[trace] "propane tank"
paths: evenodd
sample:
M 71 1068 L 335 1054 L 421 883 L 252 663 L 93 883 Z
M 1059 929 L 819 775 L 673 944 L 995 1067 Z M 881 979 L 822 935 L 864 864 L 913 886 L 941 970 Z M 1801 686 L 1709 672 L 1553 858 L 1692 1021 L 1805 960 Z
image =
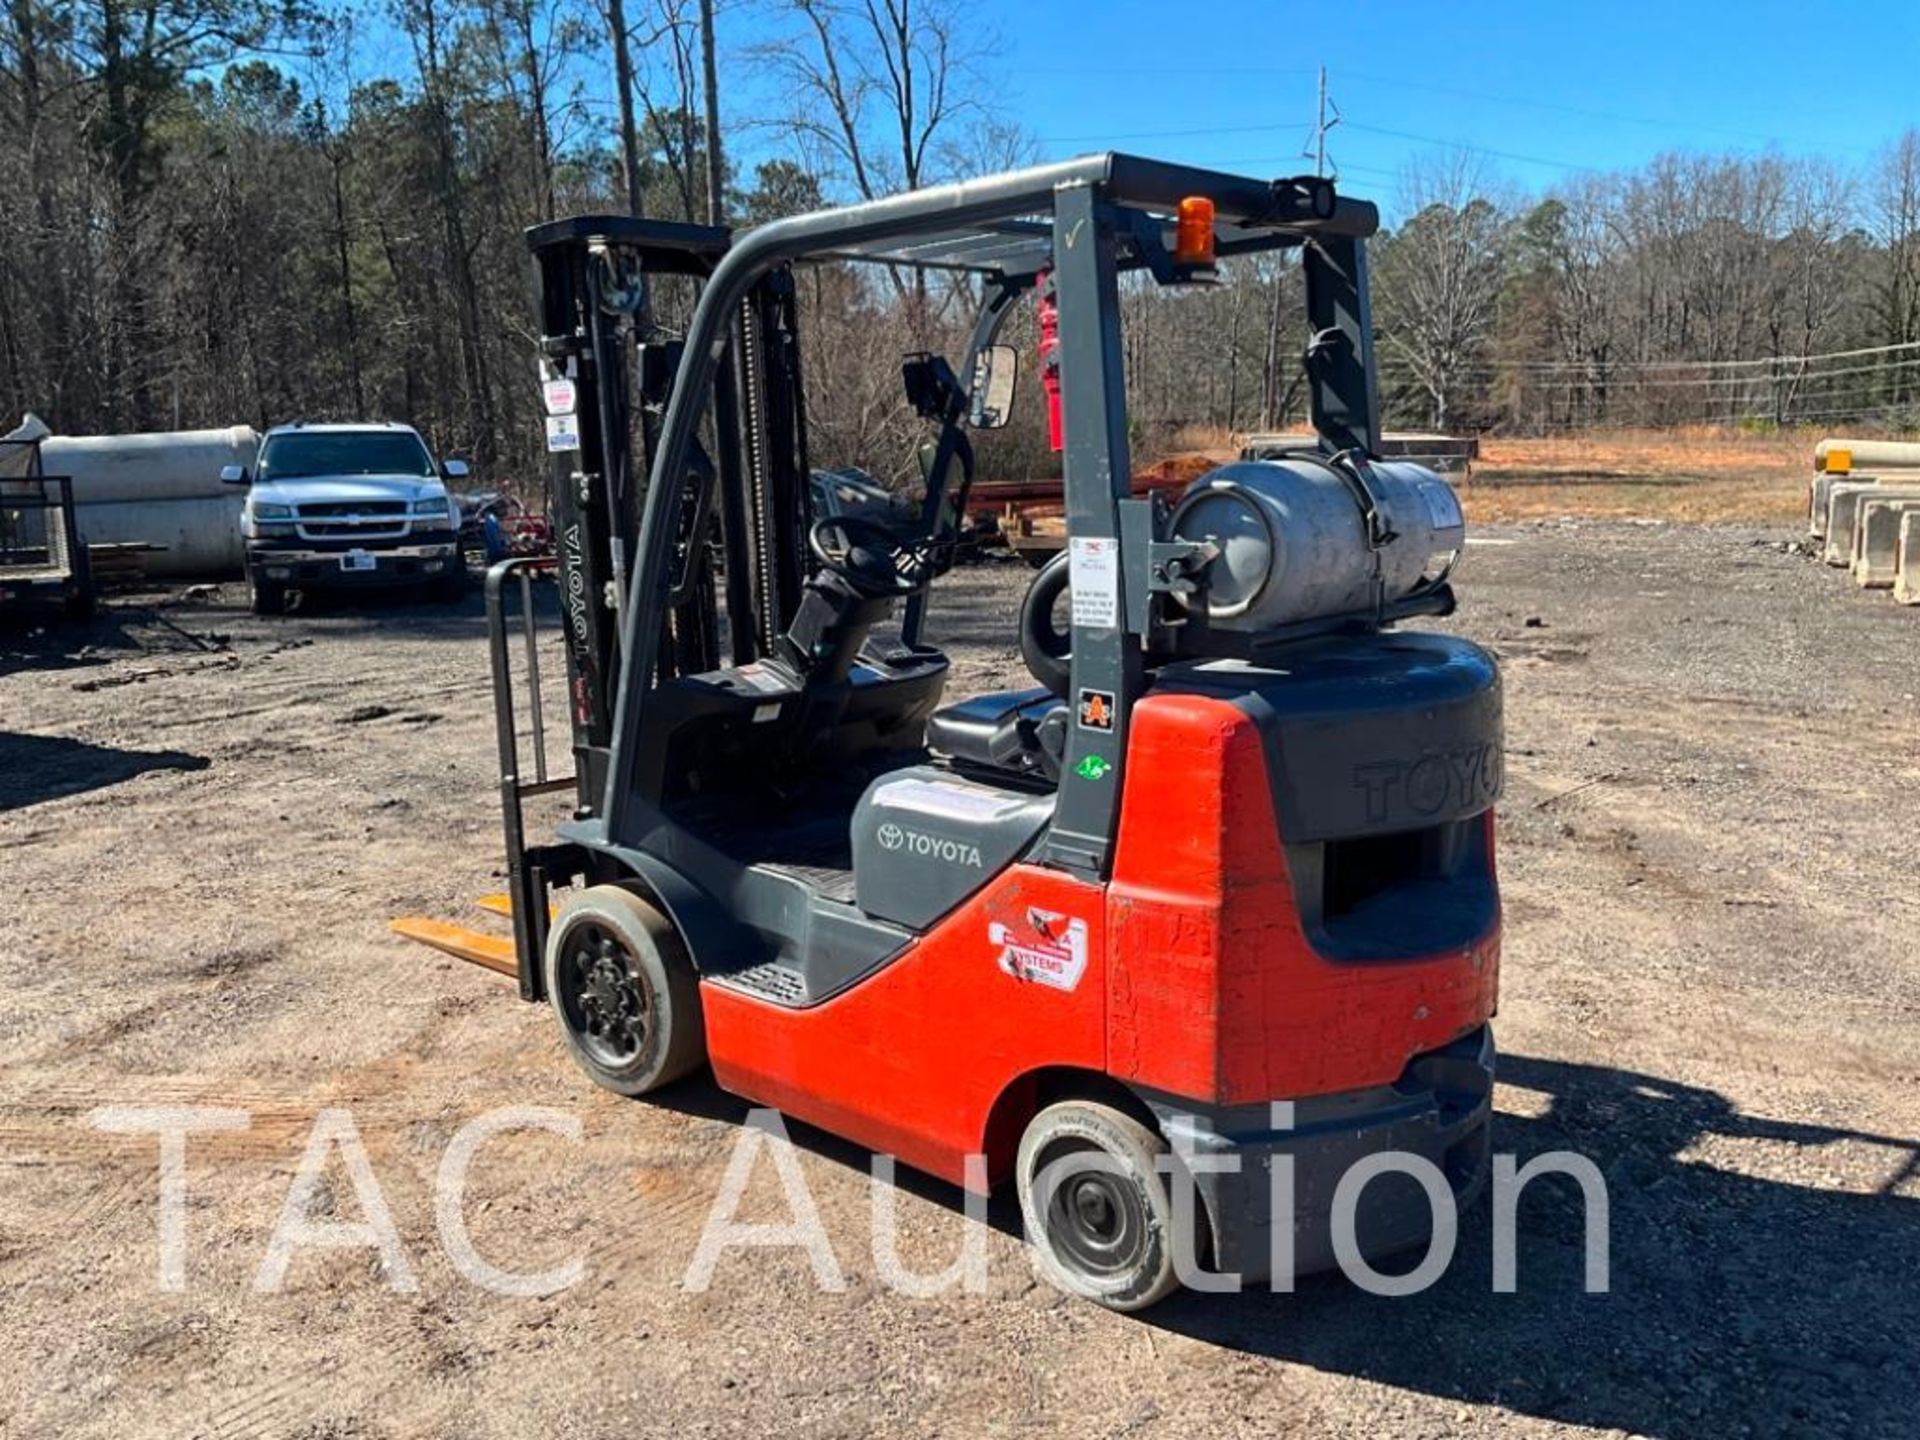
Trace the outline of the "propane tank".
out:
M 1464 522 L 1458 499 L 1448 481 L 1412 462 L 1360 461 L 1365 493 L 1329 461 L 1302 457 L 1233 463 L 1201 475 L 1183 494 L 1171 516 L 1171 532 L 1182 541 L 1213 541 L 1221 550 L 1206 571 L 1206 587 L 1194 604 L 1204 604 L 1210 623 L 1221 630 L 1258 631 L 1336 615 L 1372 612 L 1378 603 L 1391 604 L 1444 579 L 1464 547 Z M 1378 511 L 1376 534 L 1386 537 L 1376 548 L 1370 541 L 1365 506 L 1368 493 Z
M 220 483 L 220 473 L 226 465 L 253 467 L 260 437 L 246 425 L 207 430 L 98 436 L 48 436 L 40 445 L 43 472 L 72 476 L 78 530 L 87 544 L 143 542 L 163 547 L 146 558 L 147 573 L 172 576 L 236 574 L 244 562 L 244 544 L 238 524 L 245 491 Z

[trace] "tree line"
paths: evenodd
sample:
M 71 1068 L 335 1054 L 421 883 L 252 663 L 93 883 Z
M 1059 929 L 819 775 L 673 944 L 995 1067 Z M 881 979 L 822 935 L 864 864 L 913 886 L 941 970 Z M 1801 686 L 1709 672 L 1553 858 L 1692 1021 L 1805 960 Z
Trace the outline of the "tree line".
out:
M 314 0 L 0 0 L 0 409 L 81 433 L 361 416 L 406 419 L 501 482 L 540 473 L 524 227 L 563 214 L 597 210 L 738 225 L 1028 162 L 1038 151 L 990 85 L 990 37 L 955 0 L 718 0 L 721 31 L 758 37 L 731 48 L 716 34 L 716 0 L 383 0 L 364 12 Z M 1909 131 L 1859 172 L 1821 161 L 1669 154 L 1630 174 L 1576 177 L 1537 197 L 1516 193 L 1464 156 L 1431 156 L 1410 166 L 1372 259 L 1383 401 L 1392 424 L 1477 429 L 1721 420 L 1774 424 L 1831 415 L 1905 425 L 1920 402 L 1920 136 Z M 1123 298 L 1132 420 L 1141 452 L 1177 445 L 1183 431 L 1272 429 L 1300 420 L 1303 330 L 1297 265 L 1270 255 L 1224 265 L 1219 285 L 1170 293 L 1130 284 Z M 887 270 L 865 278 L 823 268 L 803 281 L 815 460 L 906 474 L 917 432 L 897 382 L 902 350 L 959 346 L 971 297 L 963 287 Z M 1045 467 L 1036 385 L 1016 432 L 992 452 L 1002 471 Z M 727 103 L 742 76 L 777 98 L 750 115 Z M 666 297 L 659 318 L 684 321 L 685 297 Z

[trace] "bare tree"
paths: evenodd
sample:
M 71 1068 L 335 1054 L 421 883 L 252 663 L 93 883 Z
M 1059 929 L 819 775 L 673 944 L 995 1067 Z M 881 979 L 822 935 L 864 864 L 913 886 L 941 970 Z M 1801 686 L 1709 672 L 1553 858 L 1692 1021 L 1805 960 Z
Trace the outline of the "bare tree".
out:
M 1380 247 L 1376 309 L 1387 343 L 1428 401 L 1430 423 L 1443 431 L 1459 418 L 1457 403 L 1465 380 L 1475 365 L 1484 363 L 1507 270 L 1508 216 L 1498 203 L 1485 197 L 1489 188 L 1481 165 L 1470 153 L 1458 152 L 1429 158 L 1408 168 L 1403 179 L 1403 205 L 1412 217 Z
M 1920 130 L 1909 128 L 1878 157 L 1872 172 L 1869 223 L 1882 252 L 1881 274 L 1872 288 L 1883 340 L 1887 345 L 1906 345 L 1920 339 Z M 1910 369 L 1893 370 L 1892 400 L 1905 401 L 1913 392 Z
M 707 223 L 716 226 L 724 223 L 725 201 L 725 174 L 718 93 L 718 65 L 714 18 L 714 0 L 699 0 L 705 136 Z
M 606 0 L 606 14 L 615 63 L 615 82 L 617 94 L 621 160 L 629 213 L 637 217 L 645 214 L 645 201 L 634 107 L 634 69 L 631 56 L 630 37 L 623 0 Z

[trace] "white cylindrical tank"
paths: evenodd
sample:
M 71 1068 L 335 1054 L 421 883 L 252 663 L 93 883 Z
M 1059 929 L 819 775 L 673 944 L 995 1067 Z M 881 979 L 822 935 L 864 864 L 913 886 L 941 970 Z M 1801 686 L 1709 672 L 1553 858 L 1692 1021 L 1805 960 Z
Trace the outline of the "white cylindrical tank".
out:
M 1303 457 L 1233 463 L 1200 476 L 1183 495 L 1172 515 L 1173 534 L 1188 541 L 1212 540 L 1222 551 L 1208 569 L 1205 602 L 1210 622 L 1222 629 L 1261 630 L 1331 616 L 1371 611 L 1376 601 L 1376 560 L 1382 600 L 1399 601 L 1450 568 L 1464 546 L 1464 523 L 1458 499 L 1448 481 L 1412 462 L 1376 461 L 1365 464 L 1366 480 L 1391 539 L 1377 551 L 1370 550 L 1361 499 L 1332 465 Z
M 147 573 L 174 576 L 230 574 L 242 569 L 244 552 L 239 520 L 245 489 L 221 484 L 220 471 L 227 465 L 254 466 L 260 437 L 248 426 L 217 429 L 110 436 L 50 436 L 41 443 L 41 462 L 45 474 L 73 476 L 77 524 L 84 541 L 90 544 L 143 542 L 165 548 L 146 557 Z
M 1815 470 L 1827 472 L 1829 456 L 1836 451 L 1843 451 L 1848 454 L 1852 471 L 1920 470 L 1920 442 L 1867 438 L 1828 437 L 1818 442 L 1815 448 Z

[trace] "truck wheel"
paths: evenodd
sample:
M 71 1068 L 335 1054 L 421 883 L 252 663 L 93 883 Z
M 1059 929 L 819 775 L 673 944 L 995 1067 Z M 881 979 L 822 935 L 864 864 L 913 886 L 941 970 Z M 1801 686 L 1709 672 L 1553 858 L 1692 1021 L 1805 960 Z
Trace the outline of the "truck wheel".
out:
M 255 615 L 280 615 L 286 612 L 286 589 L 282 584 L 255 579 L 250 582 L 249 593 L 249 608 Z
M 1120 1312 L 1137 1311 L 1152 1305 L 1176 1289 L 1171 1200 L 1156 1160 L 1168 1150 L 1162 1137 L 1134 1118 L 1112 1107 L 1092 1102 L 1070 1101 L 1047 1106 L 1028 1126 L 1017 1150 L 1016 1183 L 1026 1234 L 1045 1277 L 1058 1288 Z
M 568 1048 L 583 1070 L 600 1086 L 623 1096 L 638 1096 L 684 1076 L 704 1062 L 706 1046 L 697 973 L 671 924 L 660 912 L 628 890 L 613 884 L 589 887 L 566 905 L 552 927 L 544 959 L 545 987 Z

